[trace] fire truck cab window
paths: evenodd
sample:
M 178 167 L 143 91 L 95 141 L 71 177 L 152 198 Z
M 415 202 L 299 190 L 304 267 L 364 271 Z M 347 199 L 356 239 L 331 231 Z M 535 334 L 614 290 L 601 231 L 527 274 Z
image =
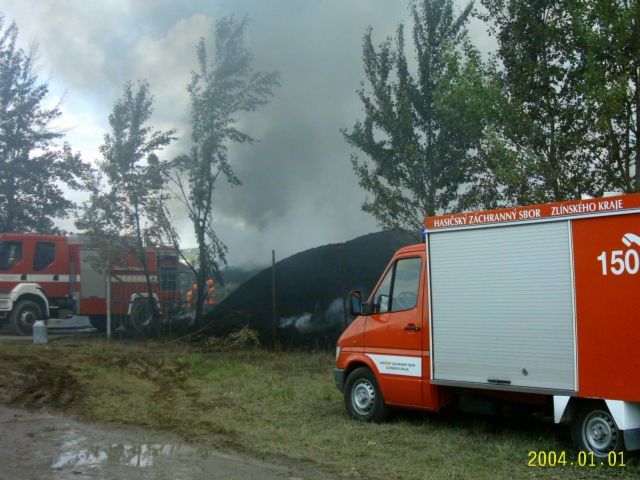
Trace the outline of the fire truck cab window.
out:
M 160 290 L 163 291 L 175 292 L 177 289 L 177 267 L 173 266 L 160 266 Z
M 22 242 L 16 241 L 0 241 L 0 270 L 7 270 L 11 269 L 14 265 L 22 259 L 23 253 L 22 246 Z
M 417 302 L 422 262 L 420 258 L 399 259 L 395 268 L 395 276 L 393 284 L 393 292 L 391 306 L 391 312 L 398 311 L 409 310 L 415 307 Z
M 38 242 L 36 246 L 34 257 L 33 266 L 34 270 L 37 271 L 43 270 L 43 269 L 52 264 L 55 259 L 55 244 L 48 242 Z
M 393 274 L 394 267 L 390 268 L 375 294 L 372 300 L 377 307 L 377 313 L 385 313 L 389 312 L 390 302 L 391 281 Z

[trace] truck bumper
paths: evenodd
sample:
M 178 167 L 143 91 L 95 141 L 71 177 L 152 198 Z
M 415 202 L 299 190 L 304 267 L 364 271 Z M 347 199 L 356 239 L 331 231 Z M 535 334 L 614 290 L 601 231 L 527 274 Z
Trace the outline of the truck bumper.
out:
M 0 294 L 0 316 L 8 314 L 11 310 L 13 306 L 13 303 L 10 297 L 5 295 Z
M 334 370 L 334 378 L 336 386 L 340 392 L 344 392 L 345 376 L 345 370 L 336 368 Z

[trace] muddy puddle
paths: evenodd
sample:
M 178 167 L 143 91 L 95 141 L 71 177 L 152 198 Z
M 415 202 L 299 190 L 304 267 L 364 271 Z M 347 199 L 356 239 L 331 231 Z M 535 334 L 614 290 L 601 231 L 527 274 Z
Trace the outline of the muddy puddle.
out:
M 186 443 L 171 435 L 142 429 L 99 426 L 80 422 L 58 415 L 31 413 L 0 406 L 0 480 L 27 479 L 108 479 L 112 480 L 137 479 L 287 479 L 310 478 L 327 479 L 331 477 L 318 472 L 313 472 L 294 466 L 272 463 L 241 455 Z

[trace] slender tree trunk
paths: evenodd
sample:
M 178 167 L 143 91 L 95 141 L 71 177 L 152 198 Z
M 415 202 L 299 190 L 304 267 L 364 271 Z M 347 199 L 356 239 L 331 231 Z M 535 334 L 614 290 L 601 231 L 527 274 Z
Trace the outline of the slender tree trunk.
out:
M 639 142 L 640 125 L 640 67 L 636 67 L 635 86 L 635 96 L 634 100 L 635 106 L 635 119 L 636 129 L 634 133 L 635 135 L 635 192 L 640 192 L 640 140 Z
M 5 222 L 0 232 L 13 232 L 15 227 L 14 228 L 15 218 L 15 187 L 13 178 L 10 177 L 6 179 L 6 184 L 5 197 L 7 208 L 7 212 Z
M 160 336 L 160 327 L 159 322 L 156 322 L 156 304 L 153 295 L 153 291 L 145 249 L 140 225 L 139 205 L 136 201 L 134 209 L 136 229 L 136 238 L 138 246 L 138 253 L 143 269 L 145 276 L 147 288 L 147 299 L 149 314 L 156 325 L 156 336 Z
M 555 202 L 565 201 L 565 199 L 560 187 L 560 170 L 558 155 L 558 149 L 556 143 L 556 122 L 554 117 L 551 121 L 549 141 L 549 156 L 548 158 L 550 181 L 553 192 L 553 198 Z
M 198 272 L 197 285 L 198 285 L 196 299 L 195 323 L 197 327 L 201 326 L 203 314 L 204 290 L 206 283 L 206 275 L 208 267 L 206 256 L 205 232 L 203 222 L 198 226 L 197 237 L 199 249 L 199 257 L 200 263 Z
M 436 215 L 436 199 L 435 201 L 436 190 L 434 176 L 431 167 L 430 169 L 431 177 L 429 180 L 427 187 L 427 195 L 425 213 L 426 216 L 432 216 Z

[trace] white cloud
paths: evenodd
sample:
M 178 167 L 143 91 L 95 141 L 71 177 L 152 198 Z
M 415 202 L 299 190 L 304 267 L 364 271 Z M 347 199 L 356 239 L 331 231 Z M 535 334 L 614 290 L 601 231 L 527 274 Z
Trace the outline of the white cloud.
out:
M 82 154 L 83 160 L 93 163 L 98 159 L 100 154 L 98 149 L 100 144 L 102 144 L 106 131 L 102 122 L 97 123 L 95 115 L 92 115 L 82 108 L 82 105 L 71 107 L 64 104 L 61 106 L 62 116 L 52 125 L 55 129 L 65 131 L 67 139 L 72 139 L 71 146 L 74 152 L 79 150 Z

